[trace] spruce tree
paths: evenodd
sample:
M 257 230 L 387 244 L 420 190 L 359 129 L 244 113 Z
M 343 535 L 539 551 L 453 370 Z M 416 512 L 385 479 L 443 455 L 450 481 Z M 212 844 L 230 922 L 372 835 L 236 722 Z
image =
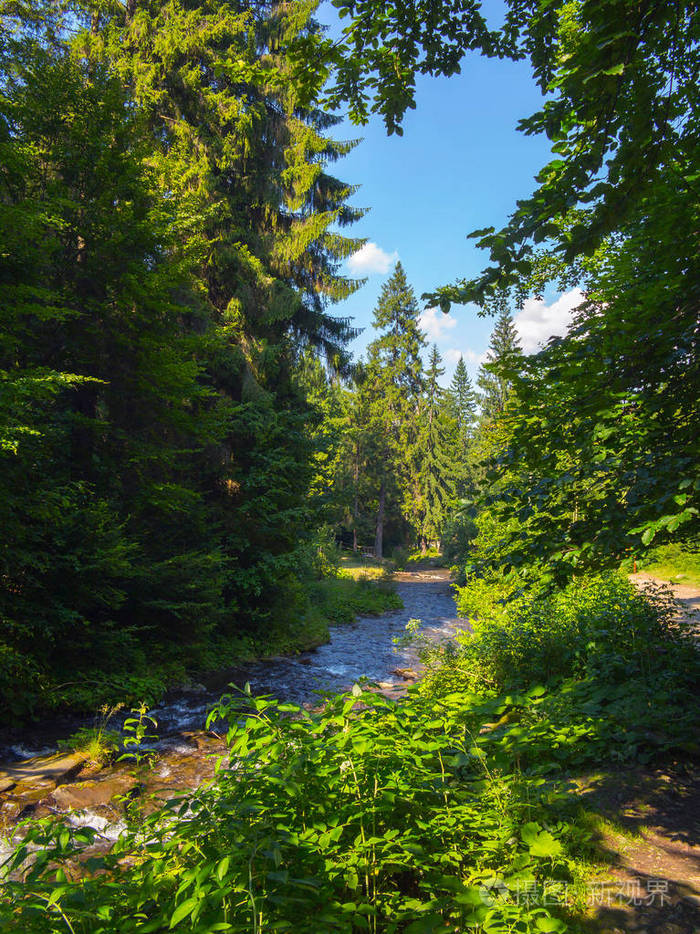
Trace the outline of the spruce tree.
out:
M 243 627 L 255 638 L 276 617 L 288 622 L 298 603 L 295 576 L 309 526 L 314 444 L 305 392 L 297 377 L 297 362 L 307 346 L 326 355 L 337 368 L 344 367 L 351 323 L 330 313 L 331 304 L 358 286 L 338 273 L 341 261 L 362 243 L 336 232 L 360 215 L 345 202 L 354 189 L 332 177 L 327 167 L 354 145 L 327 138 L 335 119 L 304 105 L 287 54 L 289 40 L 315 31 L 308 6 L 296 2 L 278 7 L 156 0 L 110 6 L 81 0 L 58 7 L 43 0 L 9 6 L 0 22 L 0 211 L 4 240 L 0 261 L 4 314 L 0 344 L 0 523 L 7 534 L 0 551 L 0 693 L 25 702 L 15 685 L 79 680 L 87 659 L 93 681 L 112 691 L 129 691 L 127 669 L 140 685 L 161 667 L 182 676 L 184 661 L 208 667 L 221 661 Z
M 448 412 L 453 421 L 452 440 L 452 453 L 455 470 L 455 486 L 457 497 L 462 498 L 471 493 L 470 472 L 470 451 L 476 424 L 477 414 L 478 396 L 473 387 L 462 356 L 460 357 L 446 399 Z
M 403 267 L 399 261 L 388 281 L 384 284 L 374 314 L 373 325 L 381 334 L 369 345 L 366 381 L 362 391 L 367 395 L 369 411 L 368 430 L 376 445 L 377 456 L 373 466 L 377 487 L 377 512 L 375 550 L 378 557 L 383 555 L 384 526 L 389 508 L 398 509 L 400 496 L 405 502 L 405 492 L 415 486 L 414 451 L 417 438 L 416 418 L 424 385 L 421 351 L 426 342 L 419 326 L 419 308 L 412 288 L 408 283 Z
M 514 368 L 517 369 L 521 352 L 519 340 L 512 316 L 508 310 L 503 310 L 499 315 L 492 333 L 486 357 L 486 362 L 480 369 L 477 382 L 480 389 L 481 415 L 482 421 L 491 421 L 499 416 L 504 410 L 512 385 L 511 374 Z
M 202 642 L 215 624 L 221 601 L 221 566 L 216 535 L 211 533 L 190 452 L 212 443 L 214 413 L 195 358 L 200 350 L 198 338 L 181 330 L 181 310 L 172 300 L 172 291 L 187 287 L 172 238 L 172 212 L 155 189 L 142 160 L 145 144 L 139 120 L 119 81 L 96 61 L 89 74 L 65 50 L 46 47 L 18 33 L 12 68 L 2 61 L 5 82 L 1 118 L 12 122 L 12 132 L 0 142 L 3 163 L 12 169 L 0 179 L 0 215 L 6 239 L 0 262 L 4 309 L 0 348 L 0 418 L 5 418 L 5 399 L 14 411 L 0 436 L 0 522 L 6 534 L 0 550 L 0 654 L 3 658 L 0 692 L 21 712 L 28 671 L 48 690 L 57 682 L 101 675 L 107 689 L 115 677 L 128 692 L 128 675 L 144 677 L 147 642 Z
M 346 341 L 355 334 L 348 320 L 331 315 L 329 305 L 351 293 L 360 284 L 339 274 L 340 263 L 362 243 L 336 232 L 362 214 L 345 203 L 355 189 L 330 175 L 327 168 L 355 144 L 331 140 L 326 133 L 337 120 L 303 104 L 287 51 L 290 43 L 318 30 L 307 4 L 295 2 L 274 7 L 245 3 L 232 6 L 213 0 L 191 2 L 152 0 L 105 9 L 88 1 L 90 30 L 82 39 L 91 55 L 105 54 L 132 93 L 151 132 L 150 161 L 160 188 L 178 207 L 176 223 L 184 256 L 190 263 L 198 302 L 185 298 L 183 323 L 204 336 L 203 378 L 222 410 L 220 438 L 203 455 L 199 475 L 208 490 L 208 500 L 220 532 L 228 573 L 225 591 L 231 610 L 225 619 L 254 629 L 274 615 L 265 601 L 284 598 L 284 582 L 294 576 L 295 557 L 311 525 L 307 495 L 312 476 L 313 441 L 306 426 L 310 413 L 295 377 L 295 362 L 305 346 L 315 347 L 341 370 L 347 363 Z
M 429 541 L 439 541 L 450 504 L 454 498 L 457 468 L 454 459 L 451 432 L 452 421 L 445 403 L 445 393 L 439 385 L 439 379 L 444 373 L 439 352 L 435 343 L 431 350 L 419 420 L 420 429 L 417 446 L 417 455 L 420 496 L 418 502 L 420 508 L 419 534 L 422 552 L 426 552 Z
M 447 395 L 451 411 L 455 419 L 459 433 L 467 438 L 473 429 L 477 411 L 478 396 L 474 389 L 462 356 L 460 356 Z

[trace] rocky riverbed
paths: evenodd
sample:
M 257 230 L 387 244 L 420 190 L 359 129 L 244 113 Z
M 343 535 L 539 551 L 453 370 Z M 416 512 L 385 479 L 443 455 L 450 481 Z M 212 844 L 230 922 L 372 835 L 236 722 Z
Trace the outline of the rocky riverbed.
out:
M 458 619 L 447 572 L 438 569 L 396 574 L 397 589 L 405 608 L 375 617 L 359 618 L 354 624 L 334 627 L 328 644 L 293 658 L 273 658 L 213 676 L 209 683 L 171 696 L 151 712 L 158 722 L 158 739 L 152 745 L 155 758 L 151 768 L 135 770 L 129 762 L 99 770 L 78 753 L 58 753 L 50 740 L 35 734 L 4 749 L 5 763 L 0 765 L 0 836 L 9 833 L 13 826 L 27 818 L 60 816 L 73 826 L 94 826 L 106 845 L 116 838 L 124 826 L 124 808 L 135 797 L 146 810 L 213 777 L 216 759 L 226 751 L 222 737 L 205 730 L 206 716 L 230 682 L 242 687 L 248 681 L 254 694 L 268 694 L 311 708 L 322 703 L 323 693 L 347 690 L 363 675 L 377 684 L 380 691 L 398 699 L 419 675 L 420 665 L 414 646 L 394 643 L 405 633 L 409 620 L 420 619 L 424 636 L 432 641 L 446 641 L 467 623 Z

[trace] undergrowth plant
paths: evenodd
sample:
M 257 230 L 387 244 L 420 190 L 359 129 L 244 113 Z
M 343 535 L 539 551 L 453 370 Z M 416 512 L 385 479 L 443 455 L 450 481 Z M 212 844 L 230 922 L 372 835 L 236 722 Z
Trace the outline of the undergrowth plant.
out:
M 94 852 L 95 832 L 43 821 L 21 826 L 6 864 L 7 881 L 0 895 L 0 927 L 9 931 L 120 934 L 155 932 L 368 932 L 372 934 L 539 934 L 582 931 L 587 882 L 599 861 L 595 845 L 601 828 L 584 812 L 573 780 L 584 765 L 645 762 L 683 747 L 692 756 L 694 709 L 689 686 L 698 673 L 698 652 L 671 620 L 671 605 L 662 594 L 637 595 L 620 577 L 604 577 L 576 582 L 559 595 L 512 603 L 499 632 L 484 620 L 463 646 L 431 653 L 426 677 L 400 703 L 382 696 L 367 682 L 342 695 L 329 696 L 319 713 L 243 691 L 225 696 L 209 717 L 209 724 L 224 724 L 229 749 L 211 785 L 172 800 L 125 832 L 108 854 Z M 551 648 L 559 639 L 562 649 L 557 662 Z
M 650 549 L 639 562 L 638 566 L 644 573 L 674 582 L 694 586 L 700 586 L 700 541 L 696 539 L 679 544 L 667 544 Z
M 544 595 L 523 596 L 495 607 L 492 613 L 471 621 L 472 632 L 464 635 L 459 649 L 431 649 L 424 658 L 429 670 L 419 689 L 434 696 L 464 688 L 508 696 L 508 724 L 501 724 L 497 734 L 503 747 L 545 772 L 594 762 L 603 754 L 610 763 L 647 762 L 671 750 L 697 756 L 699 749 L 696 732 L 698 709 L 695 687 L 700 677 L 700 657 L 689 629 L 678 618 L 678 607 L 667 588 L 651 585 L 641 591 L 619 573 L 575 579 L 565 589 Z M 532 700 L 529 690 L 542 685 L 542 693 Z
M 137 766 L 148 765 L 152 763 L 156 755 L 155 751 L 144 746 L 148 741 L 156 740 L 158 735 L 154 731 L 157 727 L 157 720 L 149 714 L 147 705 L 142 701 L 137 707 L 131 710 L 132 716 L 125 719 L 122 728 L 123 733 L 122 740 L 122 746 L 124 750 L 117 761 L 131 761 Z
M 110 729 L 108 725 L 112 719 L 122 708 L 122 704 L 112 705 L 103 705 L 95 717 L 93 726 L 81 727 L 64 740 L 59 740 L 57 745 L 60 750 L 76 752 L 84 756 L 88 762 L 98 767 L 102 767 L 115 758 L 120 748 L 122 740 L 119 730 Z
M 95 834 L 41 821 L 31 826 L 7 864 L 11 876 L 0 897 L 0 920 L 9 930 L 53 931 L 64 922 L 73 932 L 240 931 L 348 932 L 565 931 L 567 925 L 544 905 L 544 885 L 575 881 L 575 860 L 571 854 L 581 835 L 552 807 L 552 789 L 543 783 L 530 785 L 513 762 L 508 770 L 494 767 L 477 725 L 493 716 L 493 702 L 463 693 L 431 700 L 415 693 L 401 705 L 357 684 L 351 692 L 330 698 L 322 713 L 313 715 L 295 706 L 247 694 L 226 696 L 209 719 L 227 722 L 230 759 L 211 786 L 173 801 L 120 839 L 110 854 L 87 857 Z M 73 882 L 62 868 L 83 858 L 82 876 Z M 464 722 L 465 703 L 474 709 L 469 726 Z M 532 896 L 525 901 L 518 895 L 527 888 Z

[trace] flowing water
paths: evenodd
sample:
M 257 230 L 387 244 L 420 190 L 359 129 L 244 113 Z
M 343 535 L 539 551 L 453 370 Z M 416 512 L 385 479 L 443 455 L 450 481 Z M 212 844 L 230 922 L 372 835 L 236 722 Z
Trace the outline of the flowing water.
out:
M 397 670 L 417 668 L 416 650 L 409 646 L 399 647 L 393 641 L 406 633 L 406 626 L 410 619 L 419 619 L 428 638 L 435 640 L 450 638 L 459 625 L 464 626 L 466 621 L 456 619 L 456 608 L 447 574 L 443 570 L 399 574 L 396 588 L 405 605 L 402 610 L 392 611 L 379 617 L 360 617 L 355 624 L 332 627 L 330 642 L 316 649 L 295 657 L 280 657 L 251 664 L 229 673 L 229 680 L 241 688 L 248 681 L 254 694 L 268 694 L 302 705 L 313 705 L 319 702 L 319 692 L 348 690 L 362 675 L 383 685 L 404 683 Z M 222 678 L 219 691 L 183 695 L 153 711 L 163 733 L 186 729 L 201 729 L 208 711 L 229 682 Z
M 436 570 L 397 574 L 395 583 L 405 608 L 375 617 L 361 617 L 353 624 L 333 627 L 329 643 L 296 657 L 275 657 L 220 674 L 205 687 L 174 694 L 151 712 L 158 722 L 157 762 L 148 781 L 147 791 L 162 800 L 210 778 L 214 768 L 211 753 L 223 752 L 219 739 L 203 732 L 207 714 L 231 682 L 241 687 L 248 681 L 254 694 L 267 694 L 311 708 L 318 705 L 324 692 L 345 691 L 364 675 L 388 695 L 398 697 L 421 669 L 414 646 L 394 642 L 405 634 L 409 620 L 420 619 L 422 634 L 432 642 L 446 641 L 467 624 L 457 618 L 451 586 L 446 571 Z M 70 784 L 75 778 L 57 779 L 57 785 L 39 797 L 25 781 L 0 794 L 0 829 L 23 817 L 65 813 L 70 823 L 90 823 L 111 839 L 121 826 L 120 815 L 106 800 L 109 782 L 118 785 L 121 794 L 128 779 L 125 767 L 101 771 L 92 781 Z M 55 748 L 38 732 L 0 750 L 4 761 L 42 755 Z M 86 806 L 79 806 L 81 794 Z

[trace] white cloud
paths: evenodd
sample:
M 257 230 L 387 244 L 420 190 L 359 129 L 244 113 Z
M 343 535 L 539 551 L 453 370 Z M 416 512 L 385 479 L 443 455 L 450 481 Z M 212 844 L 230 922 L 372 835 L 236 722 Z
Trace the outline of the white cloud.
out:
M 439 342 L 446 332 L 457 326 L 457 320 L 450 315 L 445 313 L 434 307 L 423 310 L 419 317 L 419 323 L 420 327 L 425 333 L 430 342 Z
M 537 351 L 550 337 L 564 335 L 572 320 L 573 310 L 583 301 L 583 293 L 577 288 L 563 294 L 563 295 L 549 306 L 542 300 L 530 299 L 526 300 L 522 309 L 514 316 L 514 323 L 519 335 L 523 351 L 528 354 Z
M 390 269 L 399 259 L 397 251 L 390 254 L 384 251 L 375 242 L 368 242 L 348 259 L 347 264 L 352 273 L 363 274 L 379 273 L 384 274 L 388 273 Z
M 465 363 L 470 364 L 476 367 L 480 366 L 486 359 L 486 352 L 479 354 L 469 348 L 462 350 L 455 348 L 449 348 L 444 352 L 443 357 L 447 364 L 456 366 L 460 358 L 464 358 Z

